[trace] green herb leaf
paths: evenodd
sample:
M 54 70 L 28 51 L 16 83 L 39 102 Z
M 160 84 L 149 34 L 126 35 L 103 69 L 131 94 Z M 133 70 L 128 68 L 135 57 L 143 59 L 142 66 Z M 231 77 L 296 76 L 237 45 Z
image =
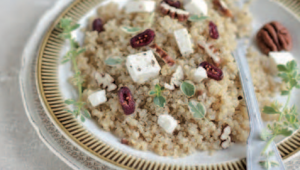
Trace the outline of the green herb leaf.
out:
M 158 93 L 155 91 L 151 91 L 150 90 L 149 95 L 156 95 Z
M 289 95 L 289 91 L 283 91 L 282 90 L 281 95 L 286 96 L 284 95 Z
M 156 96 L 154 99 L 154 103 L 158 106 L 160 107 L 164 107 L 166 102 L 166 99 L 162 96 Z
M 272 130 L 272 128 L 271 124 L 268 124 L 267 126 L 269 130 Z
M 278 76 L 281 77 L 284 82 L 288 82 L 289 80 L 288 74 L 286 73 L 279 73 Z
M 291 79 L 290 82 L 290 87 L 291 85 L 290 89 L 291 88 L 295 87 L 298 83 L 295 79 Z
M 85 117 L 81 115 L 80 117 L 81 121 L 81 122 L 85 122 Z
M 87 50 L 84 48 L 78 48 L 77 51 L 77 55 L 78 55 L 85 52 Z
M 68 34 L 65 33 L 63 33 L 58 36 L 64 39 L 70 39 L 71 38 L 71 34 L 67 33 Z
M 120 64 L 124 61 L 124 59 L 117 57 L 115 58 L 109 58 L 105 60 L 105 64 L 110 66 L 114 66 Z
M 287 137 L 288 136 L 292 135 L 293 131 L 286 128 L 284 128 L 280 130 L 277 132 L 277 135 L 282 135 Z
M 263 113 L 270 114 L 278 114 L 281 112 L 276 111 L 273 107 L 267 106 L 266 105 L 263 109 Z
M 78 110 L 74 110 L 73 113 L 73 114 L 76 118 L 79 114 L 79 111 Z
M 80 24 L 74 24 L 73 26 L 72 24 L 70 31 L 73 31 L 79 28 L 80 26 Z
M 204 20 L 208 18 L 207 16 L 191 15 L 188 19 L 189 21 L 196 22 Z
M 76 101 L 72 99 L 68 99 L 64 101 L 67 105 L 71 105 L 76 103 Z
M 194 117 L 195 118 L 201 119 L 205 117 L 206 113 L 206 111 L 205 107 L 202 103 L 192 102 L 193 101 L 189 102 L 188 106 Z
M 273 167 L 279 166 L 279 164 L 275 161 L 261 161 L 258 163 L 262 166 L 261 167 L 268 170 L 272 168 Z
M 295 86 L 297 89 L 300 89 L 300 84 L 299 84 Z
M 267 129 L 263 129 L 260 136 L 263 141 L 266 141 L 273 136 L 271 132 L 270 133 Z
M 286 65 L 287 68 L 291 73 L 292 71 L 297 69 L 297 64 L 295 60 L 291 60 L 293 61 L 289 61 Z
M 142 29 L 138 27 L 132 27 L 124 26 L 120 28 L 126 33 L 131 34 L 133 34 L 138 32 Z
M 271 157 L 275 155 L 275 152 L 273 151 L 271 151 L 266 154 L 270 157 Z
M 294 130 L 298 130 L 299 128 L 299 124 L 295 123 L 293 125 L 292 123 L 292 128 L 293 126 Z
M 87 111 L 89 110 L 83 109 L 83 113 L 84 117 L 88 118 L 89 120 L 91 117 L 91 116 L 89 112 Z
M 69 60 L 70 62 L 70 58 L 64 57 L 62 61 L 61 60 L 61 64 L 64 64 L 68 62 Z
M 63 18 L 60 20 L 59 27 L 63 29 L 65 28 L 68 28 L 71 23 L 72 23 L 72 19 L 70 18 Z
M 180 87 L 181 90 L 186 96 L 191 97 L 195 94 L 195 86 L 191 83 L 185 81 L 185 82 L 182 83 Z
M 296 117 L 295 115 L 286 114 L 285 117 L 287 121 L 291 124 L 295 123 L 297 118 Z
M 289 71 L 288 70 L 285 65 L 277 65 L 278 71 L 285 72 Z

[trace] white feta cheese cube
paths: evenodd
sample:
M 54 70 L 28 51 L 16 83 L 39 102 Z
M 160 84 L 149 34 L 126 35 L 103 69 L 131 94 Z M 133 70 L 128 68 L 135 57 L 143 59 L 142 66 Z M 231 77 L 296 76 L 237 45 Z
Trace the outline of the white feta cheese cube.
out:
M 186 0 L 184 3 L 184 9 L 190 13 L 191 14 L 198 15 L 202 15 L 200 14 L 207 16 L 208 12 L 208 8 L 206 3 L 205 0 Z
M 106 92 L 105 90 L 101 90 L 96 92 L 95 92 L 88 96 L 88 99 L 92 106 L 95 107 L 106 102 L 107 100 L 106 96 Z
M 132 55 L 130 55 L 127 57 L 126 66 L 129 73 L 134 82 L 141 84 L 149 80 L 158 76 L 160 72 L 161 68 L 156 59 L 152 51 L 150 50 L 148 51 Z
M 158 120 L 159 127 L 160 125 L 167 133 L 172 134 L 175 129 L 176 128 L 178 124 L 177 120 L 175 120 L 172 116 L 165 114 L 163 115 L 159 115 Z
M 293 55 L 289 52 L 269 52 L 269 56 L 274 59 L 274 60 L 277 65 L 279 64 L 286 65 L 287 63 L 288 62 L 294 60 L 294 59 Z
M 206 70 L 202 67 L 198 67 L 194 73 L 194 81 L 199 83 L 203 81 L 202 80 L 207 78 L 207 74 Z
M 181 82 L 181 80 L 185 79 L 184 78 L 184 75 L 183 70 L 181 66 L 178 66 L 175 72 L 172 76 L 171 80 L 171 84 L 173 84 L 177 86 L 180 86 Z
M 182 29 L 181 29 L 174 31 L 175 38 L 177 42 L 177 44 L 182 55 L 184 56 L 189 55 L 189 54 L 194 53 L 193 44 L 191 40 L 191 38 L 186 28 Z
M 155 9 L 155 3 L 156 5 L 155 1 L 136 1 L 132 0 L 128 2 L 127 2 L 125 6 L 126 13 L 143 12 L 147 12 L 149 13 L 154 11 Z
M 173 85 L 172 85 L 165 83 L 164 86 L 166 89 L 171 90 L 175 90 L 175 86 Z

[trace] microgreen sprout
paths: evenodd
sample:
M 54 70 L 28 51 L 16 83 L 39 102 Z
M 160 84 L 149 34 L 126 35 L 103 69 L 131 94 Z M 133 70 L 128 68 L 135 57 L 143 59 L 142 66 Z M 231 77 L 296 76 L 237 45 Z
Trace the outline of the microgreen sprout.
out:
M 159 87 L 161 86 L 157 84 L 156 86 L 155 84 L 155 90 L 149 92 L 149 95 L 155 95 L 154 99 L 153 100 L 156 105 L 160 107 L 164 107 L 166 102 L 165 96 L 164 98 L 161 93 L 164 89 L 164 87 Z
M 57 27 L 62 30 L 62 32 L 59 36 L 63 39 L 68 40 L 70 43 L 70 49 L 63 58 L 61 63 L 63 64 L 69 62 L 69 61 L 72 63 L 75 74 L 73 78 L 72 79 L 74 83 L 76 86 L 79 96 L 78 100 L 77 101 L 70 99 L 65 100 L 66 105 L 72 105 L 75 107 L 73 111 L 69 110 L 64 110 L 67 112 L 71 113 L 76 117 L 80 116 L 80 119 L 83 123 L 85 120 L 85 118 L 89 118 L 91 117 L 89 111 L 84 108 L 85 102 L 82 101 L 82 92 L 83 94 L 82 88 L 83 90 L 82 84 L 84 80 L 83 79 L 81 75 L 81 73 L 78 67 L 76 59 L 78 55 L 85 52 L 85 48 L 80 48 L 78 42 L 71 36 L 71 32 L 79 28 L 80 26 L 79 24 L 75 24 L 73 23 L 71 18 L 62 18 L 59 23 Z

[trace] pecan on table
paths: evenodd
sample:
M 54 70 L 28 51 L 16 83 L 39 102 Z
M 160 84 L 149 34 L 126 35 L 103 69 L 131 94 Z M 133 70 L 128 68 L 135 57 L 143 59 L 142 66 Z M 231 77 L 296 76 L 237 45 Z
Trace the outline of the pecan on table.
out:
M 288 30 L 281 24 L 278 22 L 274 21 L 264 25 L 259 31 L 257 34 L 256 39 L 257 39 L 257 43 L 259 47 L 264 54 L 268 55 L 269 52 L 275 51 L 279 51 L 283 50 L 290 51 L 292 48 L 292 39 L 290 34 Z

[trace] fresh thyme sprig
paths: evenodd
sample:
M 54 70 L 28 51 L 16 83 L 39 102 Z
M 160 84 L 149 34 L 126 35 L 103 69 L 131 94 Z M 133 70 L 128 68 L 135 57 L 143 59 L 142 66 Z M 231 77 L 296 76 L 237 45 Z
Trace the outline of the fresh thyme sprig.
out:
M 73 69 L 75 73 L 74 77 L 72 79 L 74 83 L 76 86 L 78 93 L 79 96 L 77 101 L 70 99 L 65 100 L 66 105 L 72 105 L 75 107 L 73 111 L 69 110 L 64 110 L 66 111 L 73 114 L 77 118 L 80 114 L 80 119 L 83 123 L 85 120 L 85 118 L 89 118 L 91 117 L 89 112 L 84 108 L 85 102 L 82 101 L 82 85 L 83 81 L 84 81 L 82 77 L 76 61 L 76 57 L 82 53 L 85 52 L 85 48 L 80 48 L 78 42 L 71 36 L 71 32 L 79 28 L 80 26 L 79 24 L 75 24 L 73 23 L 71 18 L 62 18 L 59 23 L 57 27 L 61 29 L 62 29 L 62 33 L 59 36 L 63 39 L 68 40 L 70 44 L 70 49 L 63 58 L 62 63 L 61 61 L 62 64 L 66 63 L 70 61 L 72 63 Z
M 287 87 L 283 92 L 282 90 L 281 95 L 288 96 L 283 108 L 280 106 L 277 101 L 270 106 L 265 106 L 262 111 L 267 114 L 274 115 L 280 115 L 277 121 L 267 125 L 268 128 L 264 130 L 261 134 L 261 139 L 267 141 L 266 145 L 261 153 L 263 155 L 267 155 L 267 159 L 264 161 L 260 161 L 260 165 L 266 169 L 270 169 L 272 167 L 278 164 L 268 158 L 272 156 L 268 154 L 268 149 L 273 140 L 278 136 L 290 136 L 293 132 L 299 128 L 299 123 L 297 110 L 295 105 L 290 108 L 288 106 L 291 98 L 292 90 L 295 88 L 300 88 L 300 84 L 299 82 L 300 78 L 300 74 L 298 73 L 297 64 L 295 60 L 289 62 L 285 65 L 278 65 L 277 67 L 279 72 L 278 76 L 282 78 L 282 81 L 286 83 Z
M 166 102 L 165 96 L 164 98 L 161 93 L 165 88 L 163 87 L 159 87 L 161 86 L 157 84 L 156 86 L 155 84 L 155 90 L 149 92 L 149 95 L 155 95 L 154 99 L 153 100 L 156 105 L 160 107 L 164 107 Z

